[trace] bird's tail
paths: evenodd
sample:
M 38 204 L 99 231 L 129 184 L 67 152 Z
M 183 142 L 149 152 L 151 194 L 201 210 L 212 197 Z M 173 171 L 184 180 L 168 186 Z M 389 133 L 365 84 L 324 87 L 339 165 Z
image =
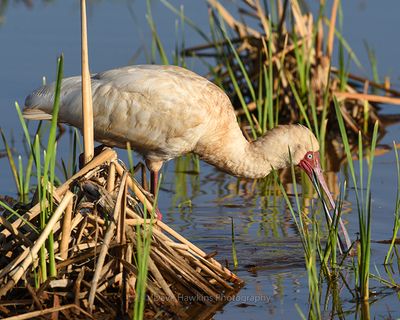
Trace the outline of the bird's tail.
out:
M 26 107 L 23 111 L 23 116 L 25 119 L 32 120 L 50 120 L 52 119 L 52 115 L 45 112 L 39 109 L 26 109 Z
M 52 117 L 52 110 L 54 98 L 54 83 L 49 85 L 43 86 L 33 92 L 26 98 L 25 103 L 25 107 L 23 111 L 23 117 L 30 120 L 50 120 Z

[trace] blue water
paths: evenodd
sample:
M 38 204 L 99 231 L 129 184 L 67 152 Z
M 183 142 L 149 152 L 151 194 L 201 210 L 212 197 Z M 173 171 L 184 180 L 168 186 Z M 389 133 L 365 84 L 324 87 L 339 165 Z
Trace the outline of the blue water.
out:
M 308 298 L 307 277 L 303 263 L 303 254 L 295 228 L 282 200 L 276 198 L 277 204 L 251 191 L 251 183 L 238 185 L 237 179 L 219 172 L 206 164 L 201 163 L 201 174 L 180 176 L 186 180 L 186 194 L 177 182 L 180 173 L 175 173 L 175 162 L 170 162 L 165 168 L 160 203 L 166 222 L 206 251 L 218 250 L 218 259 L 231 261 L 231 216 L 234 220 L 239 263 L 238 274 L 247 282 L 237 298 L 216 315 L 216 319 L 233 319 L 298 318 L 296 303 L 305 312 Z M 25 97 L 31 90 L 41 85 L 43 75 L 50 81 L 55 79 L 56 57 L 63 51 L 65 58 L 65 76 L 80 74 L 80 42 L 79 1 L 35 1 L 33 8 L 29 8 L 20 1 L 10 1 L 4 14 L 0 28 L 0 61 L 1 65 L 0 86 L 0 126 L 9 138 L 14 137 L 16 150 L 22 151 L 22 137 L 14 107 L 14 100 L 22 105 Z M 146 20 L 145 1 L 89 1 L 88 14 L 90 60 L 91 70 L 95 72 L 133 63 L 146 63 L 146 53 L 150 52 L 150 32 Z M 389 75 L 394 86 L 398 88 L 400 71 L 397 61 L 400 54 L 400 46 L 398 40 L 400 1 L 388 0 L 383 3 L 376 1 L 353 0 L 343 2 L 344 21 L 343 33 L 364 66 L 365 72 L 351 65 L 351 70 L 358 74 L 371 76 L 364 40 L 375 50 L 380 76 Z M 373 196 L 372 203 L 374 211 L 373 239 L 389 239 L 391 232 L 393 209 L 396 187 L 395 167 L 393 151 L 376 159 L 373 181 Z M 158 1 L 153 1 L 153 17 L 168 55 L 172 54 L 176 37 L 175 29 L 176 17 L 162 6 Z M 203 1 L 177 1 L 171 1 L 174 5 L 183 4 L 186 15 L 207 32 L 207 7 Z M 396 295 L 392 294 L 371 306 L 371 317 L 384 318 L 391 312 L 393 318 L 400 317 L 399 301 Z M 0 157 L 0 194 L 16 194 L 7 160 Z M 381 245 L 373 245 L 372 264 L 381 267 L 386 247 Z M 185 24 L 185 41 L 188 46 L 202 43 L 202 39 Z M 350 233 L 354 239 L 358 228 L 356 212 L 346 214 Z M 382 143 L 389 144 L 400 136 L 400 126 L 392 126 Z M 200 73 L 204 73 L 204 68 L 198 60 L 188 59 L 188 67 Z M 349 293 L 343 290 L 345 310 L 354 308 Z M 189 199 L 193 202 L 191 207 L 177 205 Z M 354 193 L 350 190 L 348 200 L 354 204 Z M 387 106 L 387 112 L 395 112 L 397 107 Z M 230 7 L 232 1 L 224 1 Z M 67 156 L 60 150 L 60 156 Z M 125 159 L 123 151 L 119 154 Z M 339 181 L 344 178 L 339 174 Z

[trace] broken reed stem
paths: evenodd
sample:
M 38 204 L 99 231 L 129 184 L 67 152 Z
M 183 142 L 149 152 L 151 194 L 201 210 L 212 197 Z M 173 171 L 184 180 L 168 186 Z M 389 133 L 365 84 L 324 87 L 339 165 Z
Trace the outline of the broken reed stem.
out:
M 67 206 L 64 217 L 63 216 L 62 232 L 62 236 L 60 244 L 60 255 L 61 259 L 66 259 L 68 254 L 68 246 L 70 238 L 71 232 L 72 213 L 73 209 L 73 201 L 70 201 Z
M 331 14 L 330 26 L 328 35 L 327 48 L 327 55 L 330 61 L 332 54 L 333 51 L 334 37 L 336 25 L 337 9 L 338 11 L 339 0 L 334 0 L 332 7 Z
M 164 241 L 170 243 L 171 240 L 164 234 L 166 233 L 170 235 L 183 244 L 175 244 L 178 245 L 185 245 L 187 249 L 194 257 L 198 257 L 201 261 L 205 262 L 209 267 L 217 271 L 227 280 L 237 284 L 243 282 L 239 278 L 228 269 L 224 267 L 214 259 L 205 259 L 206 255 L 207 254 L 187 240 L 182 236 L 160 220 L 150 220 L 151 222 L 156 224 L 158 228 L 152 228 L 154 234 L 163 239 L 163 243 Z M 142 218 L 138 216 L 135 212 L 127 208 L 127 213 L 136 218 L 132 219 L 127 219 L 127 222 L 133 221 L 139 223 Z M 145 222 L 149 221 L 147 218 Z
M 377 95 L 360 93 L 340 92 L 335 91 L 333 94 L 338 98 L 356 100 L 368 101 L 372 102 L 381 103 L 393 104 L 400 105 L 400 98 L 391 97 L 385 96 L 381 96 Z
M 97 289 L 97 285 L 99 280 L 108 250 L 108 247 L 114 234 L 114 231 L 116 227 L 116 223 L 118 220 L 118 215 L 120 214 L 123 197 L 125 189 L 125 185 L 127 182 L 128 173 L 124 171 L 122 178 L 120 187 L 117 198 L 113 215 L 113 219 L 111 220 L 109 225 L 104 236 L 103 243 L 102 247 L 101 247 L 92 281 L 88 300 L 89 306 L 89 310 L 93 310 L 94 301 Z
M 37 256 L 38 252 L 48 237 L 54 226 L 61 216 L 61 215 L 70 201 L 71 201 L 74 195 L 71 191 L 67 191 L 63 199 L 60 204 L 51 217 L 39 237 L 35 243 L 32 247 L 27 249 L 28 253 L 26 257 L 16 270 L 15 270 L 11 276 L 11 278 L 5 286 L 0 289 L 0 297 L 4 295 L 19 281 L 30 265 Z
M 174 307 L 178 307 L 180 306 L 179 302 L 172 291 L 159 270 L 154 262 L 151 257 L 149 257 L 148 264 L 149 271 L 150 271 L 157 283 L 168 297 L 171 300 L 168 302 L 173 303 Z
M 77 305 L 75 304 L 67 304 L 69 305 L 59 306 L 43 310 L 35 311 L 10 317 L 4 318 L 2 319 L 5 320 L 20 320 L 31 319 L 43 316 L 50 313 L 61 311 L 72 308 L 78 309 L 81 312 L 85 314 L 88 318 L 93 319 L 93 318 L 90 314 L 86 312 Z
M 109 167 L 109 170 L 107 178 L 107 186 L 106 184 L 107 190 L 110 194 L 111 193 L 114 191 L 115 185 L 115 175 L 116 171 L 115 169 L 115 165 L 112 161 Z
M 100 166 L 106 162 L 111 161 L 117 159 L 117 155 L 115 151 L 109 148 L 105 148 L 102 152 L 91 161 L 84 167 L 64 183 L 53 191 L 53 197 L 55 198 L 63 196 L 66 191 L 70 188 L 72 184 L 76 182 L 77 179 L 86 174 L 90 171 Z M 23 215 L 23 219 L 29 221 L 35 218 L 40 212 L 40 204 L 38 203 L 27 212 Z M 17 229 L 24 223 L 22 219 L 18 219 L 12 223 L 12 227 Z M 6 229 L 1 232 L 3 236 L 7 237 L 12 233 Z
M 94 154 L 94 139 L 93 114 L 91 84 L 89 67 L 88 56 L 87 33 L 86 10 L 86 0 L 81 0 L 81 52 L 82 74 L 82 104 L 83 126 L 84 154 L 84 163 L 86 164 L 93 158 Z
M 127 203 L 128 186 L 126 182 L 122 185 L 123 191 L 123 196 L 121 200 L 122 201 L 121 206 L 121 210 L 119 217 L 119 227 L 117 230 L 117 238 L 120 244 L 125 244 L 126 242 L 125 227 Z M 127 172 L 125 172 L 125 176 L 126 175 L 130 174 Z
M 220 263 L 213 259 L 207 260 L 203 258 L 207 256 L 205 252 L 204 252 L 200 249 L 187 240 L 182 236 L 167 225 L 161 221 L 157 221 L 157 226 L 167 232 L 175 238 L 189 247 L 192 252 L 196 253 L 196 255 L 202 258 L 210 264 L 214 266 L 216 270 L 218 270 L 221 274 L 225 276 L 225 279 L 234 283 L 237 283 L 242 281 L 234 274 L 228 269 L 222 266 Z M 157 230 L 156 227 L 155 230 Z
M 147 211 L 148 212 L 153 212 L 153 206 L 147 198 L 138 187 L 133 180 L 129 174 L 127 178 L 128 187 L 131 189 L 140 201 L 145 207 Z M 117 173 L 121 176 L 123 176 L 125 171 L 125 170 L 118 162 L 114 161 L 113 162 L 115 165 Z

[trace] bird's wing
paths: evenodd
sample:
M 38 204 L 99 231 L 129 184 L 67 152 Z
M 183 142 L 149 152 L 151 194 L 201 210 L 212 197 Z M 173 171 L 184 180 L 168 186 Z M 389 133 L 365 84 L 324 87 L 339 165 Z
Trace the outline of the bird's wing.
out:
M 114 146 L 125 147 L 128 141 L 145 151 L 152 150 L 158 154 L 165 154 L 166 159 L 192 150 L 197 141 L 204 133 L 211 118 L 216 118 L 224 112 L 234 118 L 234 113 L 227 97 L 219 88 L 204 78 L 188 70 L 172 66 L 143 65 L 116 69 L 92 75 L 92 87 L 95 136 L 97 140 Z M 68 123 L 82 129 L 81 92 L 81 77 L 71 77 L 62 80 L 59 121 Z M 27 97 L 23 116 L 33 119 L 47 119 L 51 117 L 54 95 L 55 83 L 38 89 Z

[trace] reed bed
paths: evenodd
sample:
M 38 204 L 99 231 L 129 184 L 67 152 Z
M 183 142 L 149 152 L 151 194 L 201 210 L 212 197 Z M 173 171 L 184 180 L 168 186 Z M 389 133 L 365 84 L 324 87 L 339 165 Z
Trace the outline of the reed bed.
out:
M 137 283 L 140 277 L 140 260 L 147 255 L 143 250 L 148 240 L 147 276 L 144 310 L 145 317 L 160 318 L 176 316 L 189 319 L 192 311 L 205 318 L 214 312 L 216 307 L 229 301 L 228 297 L 236 292 L 242 281 L 235 275 L 197 247 L 155 217 L 154 200 L 130 174 L 112 149 L 104 148 L 102 152 L 58 188 L 48 185 L 53 189 L 54 211 L 41 233 L 35 226 L 39 225 L 40 204 L 36 204 L 26 212 L 19 212 L 18 216 L 9 211 L 3 211 L 0 235 L 1 242 L 0 277 L 0 316 L 7 319 L 25 319 L 46 314 L 58 314 L 60 319 L 86 319 L 91 318 L 114 319 L 119 315 L 132 314 L 134 301 L 137 296 Z M 43 280 L 39 271 L 38 254 L 51 231 L 53 235 L 53 248 L 56 259 L 56 276 Z
M 400 92 L 392 88 L 388 79 L 382 84 L 348 72 L 350 62 L 354 62 L 358 67 L 364 70 L 354 53 L 341 34 L 341 20 L 340 1 L 334 0 L 329 11 L 325 1 L 320 1 L 320 7 L 317 14 L 313 14 L 302 1 L 274 1 L 244 0 L 237 3 L 237 12 L 230 12 L 219 0 L 208 0 L 211 38 L 199 32 L 207 43 L 183 50 L 183 55 L 197 57 L 206 63 L 210 70 L 209 77 L 223 88 L 229 95 L 245 129 L 249 132 L 249 139 L 255 138 L 274 126 L 284 123 L 303 123 L 313 130 L 324 148 L 325 138 L 331 139 L 340 137 L 340 131 L 337 123 L 334 105 L 334 98 L 344 102 L 340 107 L 349 135 L 350 142 L 357 144 L 359 130 L 367 137 L 372 132 L 375 122 L 379 123 L 380 133 L 384 133 L 386 125 L 398 120 L 398 117 L 379 115 L 380 103 L 400 104 Z M 335 39 L 338 46 L 338 67 L 334 66 L 333 57 Z M 166 0 L 160 0 L 171 9 L 171 4 Z

